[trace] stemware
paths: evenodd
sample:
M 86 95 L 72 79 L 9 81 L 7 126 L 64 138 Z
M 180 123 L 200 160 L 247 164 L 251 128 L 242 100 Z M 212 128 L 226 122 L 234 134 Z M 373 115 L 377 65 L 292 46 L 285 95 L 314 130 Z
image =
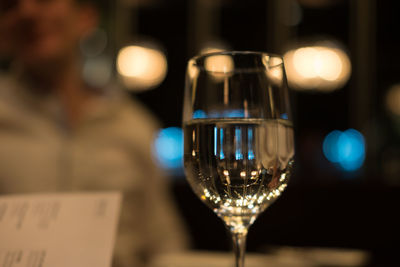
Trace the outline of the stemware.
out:
M 282 56 L 259 52 L 231 51 L 206 54 L 188 60 L 185 88 L 183 115 L 184 143 L 184 163 L 187 180 L 197 196 L 222 219 L 232 236 L 237 267 L 244 267 L 245 246 L 248 229 L 260 213 L 279 197 L 287 185 L 293 164 L 294 150 L 293 131 L 286 78 Z

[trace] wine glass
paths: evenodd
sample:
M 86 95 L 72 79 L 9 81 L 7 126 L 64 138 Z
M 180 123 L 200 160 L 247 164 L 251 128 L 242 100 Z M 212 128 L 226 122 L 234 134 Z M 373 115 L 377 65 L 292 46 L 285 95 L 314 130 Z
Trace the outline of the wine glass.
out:
M 266 53 L 233 51 L 234 52 L 220 52 L 201 55 L 188 60 L 185 90 L 183 116 L 184 140 L 184 162 L 187 179 L 195 194 L 222 219 L 232 236 L 237 267 L 243 267 L 247 232 L 249 227 L 255 220 L 286 188 L 293 164 L 294 150 L 293 131 L 289 103 L 287 84 L 282 57 Z

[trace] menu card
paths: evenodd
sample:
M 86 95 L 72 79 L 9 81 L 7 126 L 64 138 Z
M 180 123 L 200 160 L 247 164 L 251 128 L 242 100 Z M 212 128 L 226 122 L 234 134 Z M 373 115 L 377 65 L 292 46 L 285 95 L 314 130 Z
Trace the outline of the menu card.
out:
M 97 192 L 93 193 L 72 193 L 13 195 L 0 196 L 0 267 L 110 267 L 121 203 L 121 194 L 117 192 Z

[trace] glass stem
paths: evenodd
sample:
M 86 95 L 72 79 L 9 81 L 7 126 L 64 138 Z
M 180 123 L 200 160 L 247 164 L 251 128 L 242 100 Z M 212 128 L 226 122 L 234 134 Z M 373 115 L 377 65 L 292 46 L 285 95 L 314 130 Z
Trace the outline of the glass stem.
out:
M 246 230 L 238 232 L 234 232 L 232 233 L 233 245 L 233 249 L 235 257 L 235 266 L 238 267 L 244 267 L 244 262 L 246 246 L 247 228 Z

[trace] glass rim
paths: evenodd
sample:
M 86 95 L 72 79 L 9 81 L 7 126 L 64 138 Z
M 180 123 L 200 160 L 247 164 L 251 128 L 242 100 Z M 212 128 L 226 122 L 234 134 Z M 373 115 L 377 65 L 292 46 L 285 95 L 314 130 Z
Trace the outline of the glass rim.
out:
M 276 64 L 269 66 L 271 68 L 280 67 L 278 66 L 283 66 L 284 64 L 283 56 L 278 54 L 266 52 L 258 51 L 242 50 L 244 51 L 236 50 L 222 50 L 224 51 L 219 51 L 206 53 L 194 56 L 190 58 L 188 62 L 190 64 L 208 72 L 219 72 L 221 71 L 208 70 L 204 68 L 205 67 L 200 64 L 198 64 L 199 61 L 204 60 L 210 57 L 215 56 L 220 56 L 218 55 L 225 56 L 223 55 L 231 56 L 242 55 L 240 56 L 247 55 L 251 55 L 255 56 L 264 57 L 276 58 L 280 59 L 280 62 Z M 246 69 L 260 69 L 257 67 L 253 67 L 255 68 L 244 68 L 241 70 Z M 235 72 L 235 69 L 234 71 L 231 72 Z

